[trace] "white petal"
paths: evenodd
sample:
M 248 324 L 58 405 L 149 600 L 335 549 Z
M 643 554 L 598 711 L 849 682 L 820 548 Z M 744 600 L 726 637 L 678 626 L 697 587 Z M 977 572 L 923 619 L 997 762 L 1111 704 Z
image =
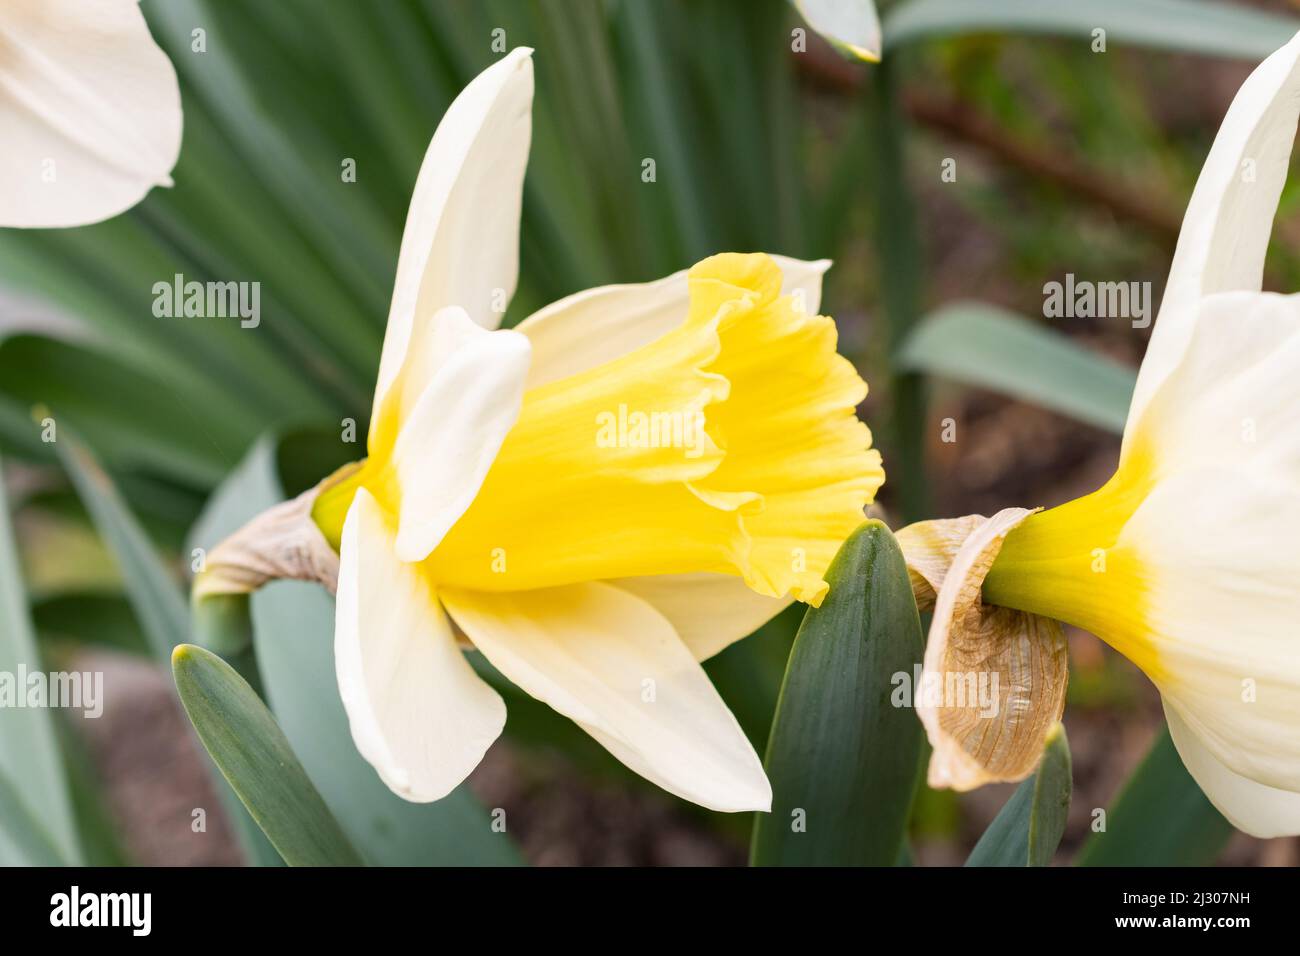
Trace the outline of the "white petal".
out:
M 396 540 L 396 555 L 403 561 L 420 561 L 426 558 L 473 501 L 506 436 L 518 417 L 529 365 L 530 345 L 527 338 L 513 331 L 488 331 L 478 326 L 458 307 L 441 310 L 433 319 L 429 347 L 439 355 L 439 363 L 400 429 L 392 456 L 400 491 L 399 529 Z
M 1300 420 L 1294 411 L 1300 401 L 1300 295 L 1232 291 L 1202 298 L 1193 310 L 1180 362 L 1155 391 L 1141 420 L 1130 420 L 1129 431 L 1133 439 L 1149 453 L 1160 472 L 1169 474 L 1200 466 L 1246 468 L 1257 476 L 1270 473 L 1287 486 L 1300 479 Z
M 1142 569 L 1137 610 L 1150 633 L 1145 642 L 1151 656 L 1142 665 L 1210 752 L 1234 773 L 1269 787 L 1300 792 L 1300 665 L 1295 628 L 1295 611 L 1300 599 L 1300 487 L 1280 484 L 1275 477 L 1234 468 L 1227 460 L 1222 467 L 1192 469 L 1158 481 L 1126 525 L 1110 559 Z
M 404 231 L 375 397 L 375 415 L 403 367 L 408 351 L 423 353 L 420 321 L 447 306 L 461 306 L 480 326 L 495 328 L 517 283 L 519 230 L 524 175 L 530 143 L 533 76 L 530 48 L 517 48 L 477 76 L 451 104 L 434 134 L 418 176 Z M 402 408 L 409 408 L 419 395 L 420 375 L 405 379 Z
M 683 270 L 650 283 L 603 286 L 585 290 L 552 303 L 520 322 L 516 329 L 531 338 L 535 356 L 527 386 L 531 388 L 572 375 L 611 360 L 656 340 L 685 321 L 689 300 L 688 270 Z M 804 310 L 815 314 L 820 307 L 822 277 L 831 264 L 830 260 L 804 261 L 781 256 L 772 256 L 783 272 L 783 293 L 802 296 Z
M 774 598 L 754 592 L 740 577 L 724 574 L 693 573 L 617 579 L 607 582 L 632 593 L 649 603 L 669 621 L 681 639 L 697 660 L 706 660 L 733 643 L 748 636 L 791 604 L 793 597 Z
M 628 592 L 599 582 L 557 588 L 507 593 L 447 593 L 443 597 L 450 614 L 495 667 L 524 690 L 574 720 L 628 766 L 670 792 L 711 809 L 723 811 L 769 810 L 772 793 L 757 754 L 704 672 L 661 614 Z
M 83 225 L 109 218 L 137 204 L 154 185 L 171 185 L 169 174 L 179 155 L 182 123 L 181 98 L 173 65 L 153 40 L 135 0 L 5 0 L 0 6 L 0 125 L 5 140 L 0 153 L 0 226 L 55 227 Z
M 504 727 L 505 708 L 500 696 L 477 676 L 457 645 L 449 620 L 417 567 L 398 561 L 392 551 L 393 539 L 377 503 L 364 488 L 358 490 L 343 527 L 336 613 L 335 652 L 339 687 L 356 746 L 392 791 L 412 802 L 429 802 L 443 797 L 463 781 Z
M 874 2 L 870 0 L 795 0 L 795 6 L 808 24 L 833 44 L 866 61 L 879 62 L 881 54 L 881 26 Z
M 1199 177 L 1184 218 L 1161 308 L 1139 375 L 1129 415 L 1130 427 L 1139 417 L 1158 386 L 1177 365 L 1189 338 L 1199 297 L 1234 290 L 1260 291 L 1266 250 L 1286 176 L 1300 112 L 1300 38 L 1299 34 L 1259 65 L 1241 87 L 1227 113 Z M 1133 445 L 1126 433 L 1125 452 Z
M 1237 828 L 1253 836 L 1267 838 L 1300 834 L 1300 793 L 1266 786 L 1235 773 L 1215 757 L 1196 735 L 1171 703 L 1165 700 L 1165 713 L 1175 746 L 1189 772 L 1217 809 Z

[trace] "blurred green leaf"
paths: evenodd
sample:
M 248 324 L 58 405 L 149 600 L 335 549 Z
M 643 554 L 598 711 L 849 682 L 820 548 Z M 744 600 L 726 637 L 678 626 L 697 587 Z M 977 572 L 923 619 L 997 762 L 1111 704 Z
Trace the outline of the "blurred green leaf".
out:
M 1214 863 L 1235 830 L 1210 802 L 1184 767 L 1167 729 L 1163 731 L 1106 812 L 1104 831 L 1092 833 L 1074 863 L 1085 866 L 1205 866 Z
M 144 635 L 129 601 L 117 595 L 91 594 L 65 594 L 41 600 L 32 606 L 32 618 L 41 640 L 70 641 L 83 646 L 101 646 L 142 656 L 151 655 L 152 648 Z
M 19 854 L 29 862 L 40 862 L 50 855 L 75 863 L 81 858 L 65 768 L 60 755 L 52 710 L 47 707 L 5 707 L 0 725 L 0 821 Z M 3 471 L 0 467 L 0 672 L 15 682 L 14 693 L 26 695 L 27 686 L 17 685 L 19 672 L 36 673 L 44 669 L 37 650 L 22 581 L 10 519 Z M 24 837 L 25 825 L 17 815 L 22 807 L 39 809 L 43 835 L 32 833 L 30 843 Z M 0 844 L 0 863 L 5 861 L 4 846 Z M 48 855 L 40 846 L 48 842 Z
M 1040 764 L 1034 774 L 1020 785 L 976 844 L 965 865 L 975 867 L 1049 866 L 1065 830 L 1072 789 L 1072 768 L 1070 751 L 1063 725 L 1058 723 L 1048 734 Z
M 214 654 L 191 645 L 179 645 L 172 655 L 173 671 L 180 699 L 202 742 L 232 787 L 285 861 L 294 866 L 357 866 L 362 862 L 313 785 L 276 722 L 255 692 L 231 667 Z
M 199 93 L 220 129 L 231 137 L 236 150 L 244 159 L 252 159 L 267 178 L 274 204 L 324 259 L 322 275 L 333 286 L 332 271 L 347 278 L 352 286 L 371 290 L 370 303 L 384 303 L 388 293 L 386 283 L 375 281 L 396 265 L 388 261 L 393 235 L 381 218 L 342 185 L 338 167 L 342 156 L 328 156 L 329 181 L 321 165 L 314 164 L 309 150 L 298 149 L 259 105 L 254 90 L 234 59 L 244 34 L 257 34 L 261 17 L 255 6 L 235 5 L 224 11 L 209 0 L 156 0 L 149 4 L 149 17 L 161 40 L 176 54 L 172 58 L 190 86 Z M 351 74 L 358 83 L 365 82 L 367 73 L 379 74 L 387 69 L 385 50 L 376 48 Z M 321 13 L 321 26 L 348 16 L 356 4 L 334 3 L 326 13 L 316 4 L 306 8 Z M 190 52 L 192 30 L 200 25 L 208 32 L 208 50 L 200 56 Z M 362 335 L 366 327 L 333 326 L 341 335 Z M 357 43 L 365 36 L 354 31 L 350 37 Z M 235 30 L 225 28 L 226 21 L 237 26 Z
M 201 486 L 216 482 L 228 467 L 226 456 L 236 454 L 242 445 L 240 436 L 220 419 L 209 421 L 189 403 L 184 390 L 173 390 L 157 376 L 93 346 L 30 335 L 16 335 L 0 340 L 0 391 L 18 407 L 26 409 L 45 404 L 56 412 L 58 421 L 71 423 L 83 434 L 94 435 L 97 454 L 111 467 L 153 469 L 156 473 Z M 15 422 L 15 429 L 33 437 L 41 435 L 41 426 L 28 416 L 25 423 Z M 49 451 L 48 444 L 31 443 L 32 451 Z M 160 395 L 171 395 L 174 399 L 160 403 Z
M 820 608 L 809 609 L 793 645 L 764 763 L 773 788 L 772 813 L 756 815 L 751 854 L 753 865 L 893 865 L 899 860 L 919 775 L 923 731 L 915 712 L 892 703 L 893 674 L 912 674 L 925 652 L 920 622 L 902 552 L 884 523 L 871 519 L 846 540 L 826 574 L 831 589 Z
M 167 396 L 199 415 L 223 420 L 223 427 L 237 428 L 247 442 L 272 419 L 329 411 L 311 377 L 319 360 L 286 356 L 271 338 L 283 322 L 268 314 L 257 329 L 241 329 L 238 318 L 164 318 L 154 315 L 156 282 L 173 283 L 176 273 L 189 273 L 186 279 L 244 279 L 248 276 L 213 275 L 208 268 L 195 275 L 194 263 L 146 222 L 152 204 L 169 202 L 169 194 L 157 192 L 130 213 L 91 226 L 47 232 L 0 233 L 0 277 L 18 288 L 40 294 L 92 332 L 92 344 L 167 385 Z M 224 192 L 220 199 L 229 206 L 232 197 Z M 264 250 L 264 258 L 282 250 Z
M 807 23 L 835 46 L 851 56 L 870 62 L 879 62 L 881 52 L 881 26 L 873 0 L 790 0 Z
M 65 866 L 69 863 L 61 854 L 42 822 L 24 803 L 17 789 L 5 773 L 0 772 L 0 864 L 8 866 Z
M 708 168 L 699 152 L 700 138 L 683 134 L 687 118 L 679 107 L 691 101 L 683 71 L 672 64 L 679 62 L 672 54 L 684 33 L 681 8 L 674 4 L 656 7 L 634 2 L 617 5 L 615 19 L 627 44 L 628 62 L 631 68 L 625 75 L 630 101 L 645 119 L 644 142 L 655 146 L 646 150 L 639 174 L 647 176 L 646 162 L 653 161 L 654 178 L 644 184 L 650 189 L 663 193 L 662 201 L 673 211 L 676 236 L 686 262 L 694 262 L 716 251 L 711 234 L 726 217 L 710 214 L 718 198 L 704 187 L 710 177 Z
M 188 613 L 177 583 L 163 565 L 149 540 L 119 495 L 111 480 L 85 446 L 64 426 L 55 445 L 67 471 L 107 545 L 119 564 L 126 593 L 156 657 L 165 661 L 174 646 L 183 641 L 188 633 Z
M 888 354 L 892 359 L 889 370 L 890 417 L 888 425 L 895 449 L 890 479 L 900 491 L 902 519 L 907 523 L 930 517 L 926 477 L 924 432 L 926 398 L 921 378 L 897 357 L 920 320 L 925 255 L 920 236 L 917 202 L 909 183 L 910 166 L 907 154 L 908 127 L 902 111 L 897 64 L 883 63 L 874 73 L 867 105 L 870 110 L 870 134 L 874 151 L 874 170 L 881 187 L 876 191 L 873 230 Z
M 319 585 L 278 581 L 252 597 L 252 619 L 257 661 L 269 704 L 294 749 L 348 835 L 367 861 L 376 865 L 511 865 L 520 861 L 509 835 L 493 832 L 488 814 L 464 785 L 442 800 L 427 804 L 411 804 L 392 793 L 356 749 L 338 691 L 333 656 L 334 608 L 330 597 Z M 280 440 L 269 437 L 259 442 L 219 490 L 191 537 L 196 546 L 211 547 L 253 515 L 287 497 L 279 466 L 281 448 L 292 448 L 294 461 L 306 458 L 327 464 L 318 479 L 359 448 L 341 443 L 337 433 L 293 435 Z
M 977 303 L 958 303 L 941 308 L 924 319 L 904 344 L 898 360 L 911 369 L 1009 395 L 1117 433 L 1123 432 L 1136 375 L 1131 369 L 1081 348 L 1059 332 L 1035 326 L 1019 316 L 993 306 Z
M 86 865 L 91 867 L 126 866 L 131 863 L 115 829 L 115 821 L 107 802 L 109 794 L 97 772 L 86 746 L 66 720 L 58 728 L 63 760 L 68 773 L 71 799 L 79 837 Z
M 995 3 L 966 0 L 907 0 L 893 8 L 885 18 L 884 33 L 887 50 L 928 38 L 976 33 L 1032 33 L 1093 38 L 1094 30 L 1103 29 L 1108 40 L 1161 49 L 1259 61 L 1286 43 L 1300 28 L 1300 19 L 1240 5 L 1196 0 L 1072 0 L 1068 2 L 1045 2 L 1041 0 L 999 0 Z

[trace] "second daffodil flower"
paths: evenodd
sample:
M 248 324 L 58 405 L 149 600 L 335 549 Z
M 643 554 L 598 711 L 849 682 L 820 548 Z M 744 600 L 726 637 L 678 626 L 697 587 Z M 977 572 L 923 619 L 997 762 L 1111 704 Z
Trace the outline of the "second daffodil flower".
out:
M 3 0 L 0 4 L 0 125 L 5 139 L 0 154 L 0 227 L 48 228 L 77 226 L 105 220 L 135 205 L 156 185 L 169 186 L 183 136 L 181 96 L 173 64 L 153 39 L 137 0 Z
M 1016 648 L 1023 674 L 1040 678 L 1041 692 L 1031 693 L 1032 678 L 1015 688 L 1010 727 L 1032 727 L 1037 740 L 1063 704 L 1064 646 L 1047 617 L 1079 626 L 1100 636 L 1142 668 L 1160 690 L 1172 738 L 1188 770 L 1218 809 L 1241 830 L 1263 837 L 1300 833 L 1300 479 L 1300 296 L 1261 292 L 1266 247 L 1286 176 L 1300 112 L 1300 42 L 1300 35 L 1259 65 L 1239 91 L 1220 129 L 1187 209 L 1160 312 L 1139 374 L 1115 476 L 1095 493 L 1037 515 L 1015 509 L 992 518 L 923 523 L 900 533 L 914 570 L 939 590 L 935 622 L 976 660 L 990 647 Z M 958 735 L 943 732 L 943 721 L 927 721 L 936 755 L 947 752 L 948 763 L 931 767 L 931 777 L 988 767 L 978 743 L 989 738 L 969 721 L 947 720 Z M 977 626 L 995 612 L 1016 616 L 996 635 Z M 933 631 L 926 666 L 941 663 Z
M 572 719 L 632 769 L 680 797 L 721 811 L 766 810 L 772 796 L 760 760 L 698 663 L 767 621 L 793 598 L 818 605 L 828 588 L 822 574 L 884 479 L 868 428 L 854 415 L 867 386 L 836 350 L 836 326 L 817 312 L 824 262 L 807 263 L 763 255 L 719 255 L 657 282 L 590 289 L 546 307 L 511 330 L 494 330 L 516 282 L 518 234 L 533 90 L 531 51 L 518 48 L 477 77 L 452 104 L 434 136 L 416 184 L 402 244 L 364 461 L 344 469 L 288 511 L 310 509 L 315 524 L 338 555 L 335 649 L 338 681 L 357 747 L 394 791 L 411 801 L 436 801 L 465 779 L 503 728 L 506 707 L 461 652 L 467 642 L 520 688 Z M 260 569 L 246 556 L 258 522 L 211 556 L 198 593 L 253 587 L 265 574 L 333 575 L 328 558 L 304 568 Z

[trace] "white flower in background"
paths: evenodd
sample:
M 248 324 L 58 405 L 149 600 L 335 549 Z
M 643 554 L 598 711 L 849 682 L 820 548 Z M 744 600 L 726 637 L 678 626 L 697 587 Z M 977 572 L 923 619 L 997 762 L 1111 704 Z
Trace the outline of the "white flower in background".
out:
M 463 654 L 467 642 L 517 687 L 569 717 L 636 772 L 685 799 L 722 811 L 767 810 L 772 793 L 759 758 L 699 663 L 751 632 L 796 599 L 818 605 L 827 591 L 824 573 L 884 478 L 869 430 L 854 414 L 867 386 L 837 350 L 835 324 L 817 313 L 825 261 L 808 263 L 760 254 L 723 254 L 656 282 L 589 289 L 550 305 L 510 330 L 495 330 L 516 284 L 523 183 L 531 139 L 532 51 L 518 48 L 476 77 L 451 105 L 433 137 L 416 184 L 403 237 L 364 461 L 348 466 L 303 497 L 273 508 L 215 550 L 195 585 L 196 596 L 252 590 L 269 577 L 285 575 L 337 581 L 335 651 L 338 681 L 355 743 L 392 790 L 410 801 L 436 801 L 463 781 L 503 729 L 506 705 Z
M 882 55 L 881 27 L 874 0 L 792 0 L 793 4 L 807 23 L 833 45 L 857 59 L 878 63 Z
M 84 225 L 109 218 L 137 204 L 154 185 L 171 186 L 170 172 L 177 160 L 181 142 L 182 114 L 180 93 L 173 65 L 153 40 L 136 0 L 2 0 L 0 14 L 0 226 L 41 228 Z
M 1160 690 L 1173 741 L 1189 771 L 1219 810 L 1241 830 L 1263 837 L 1300 833 L 1300 398 L 1300 296 L 1261 292 L 1266 249 L 1287 172 L 1300 110 L 1300 35 L 1261 64 L 1240 89 L 1222 125 L 1186 212 L 1163 302 L 1132 400 L 1117 473 L 1101 490 L 1073 502 L 1016 520 L 983 582 L 984 602 L 1074 624 L 1097 634 L 1143 669 Z M 933 527 L 903 534 L 917 544 L 941 539 Z M 1043 696 L 1030 703 L 1059 712 L 1059 699 Z M 944 579 L 941 591 L 967 584 Z

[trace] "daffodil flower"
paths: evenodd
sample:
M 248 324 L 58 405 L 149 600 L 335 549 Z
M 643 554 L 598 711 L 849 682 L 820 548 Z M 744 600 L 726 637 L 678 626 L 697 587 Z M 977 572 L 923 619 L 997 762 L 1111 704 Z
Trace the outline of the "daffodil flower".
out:
M 171 185 L 170 173 L 180 152 L 182 121 L 181 99 L 176 74 L 168 58 L 153 40 L 136 0 L 5 0 L 0 6 L 0 126 L 4 131 L 4 145 L 0 152 L 0 227 L 64 227 L 93 223 L 113 216 L 138 203 L 154 185 Z
M 1300 296 L 1261 292 L 1266 249 L 1289 163 L 1300 110 L 1300 35 L 1261 64 L 1241 87 L 1222 125 L 1186 211 L 1162 306 L 1140 372 L 1115 476 L 1096 492 L 1049 511 L 1001 520 L 1001 551 L 979 571 L 984 602 L 1074 624 L 1099 635 L 1140 667 L 1159 688 L 1173 741 L 1189 771 L 1217 808 L 1240 829 L 1260 837 L 1300 833 L 1300 653 L 1296 623 L 1300 597 Z M 914 556 L 935 552 L 920 541 L 941 521 L 911 532 Z M 1040 697 L 1024 706 L 1059 710 L 1059 698 Z M 962 586 L 945 580 L 939 590 Z
M 752 631 L 795 599 L 818 605 L 828 588 L 822 575 L 884 478 L 868 429 L 854 414 L 867 386 L 836 350 L 836 326 L 817 313 L 824 262 L 808 263 L 762 255 L 721 254 L 657 282 L 590 289 L 546 307 L 511 330 L 494 330 L 516 281 L 518 234 L 533 88 L 530 51 L 518 48 L 481 74 L 457 97 L 435 133 L 417 181 L 404 234 L 364 461 L 345 469 L 283 514 L 301 515 L 306 508 L 338 556 L 335 649 L 338 681 L 356 745 L 392 790 L 411 801 L 436 801 L 465 779 L 503 728 L 506 706 L 461 652 L 467 642 L 518 687 L 569 717 L 635 771 L 682 798 L 722 811 L 766 810 L 772 796 L 760 760 L 698 662 Z M 199 592 L 221 591 L 222 584 L 200 583 Z

